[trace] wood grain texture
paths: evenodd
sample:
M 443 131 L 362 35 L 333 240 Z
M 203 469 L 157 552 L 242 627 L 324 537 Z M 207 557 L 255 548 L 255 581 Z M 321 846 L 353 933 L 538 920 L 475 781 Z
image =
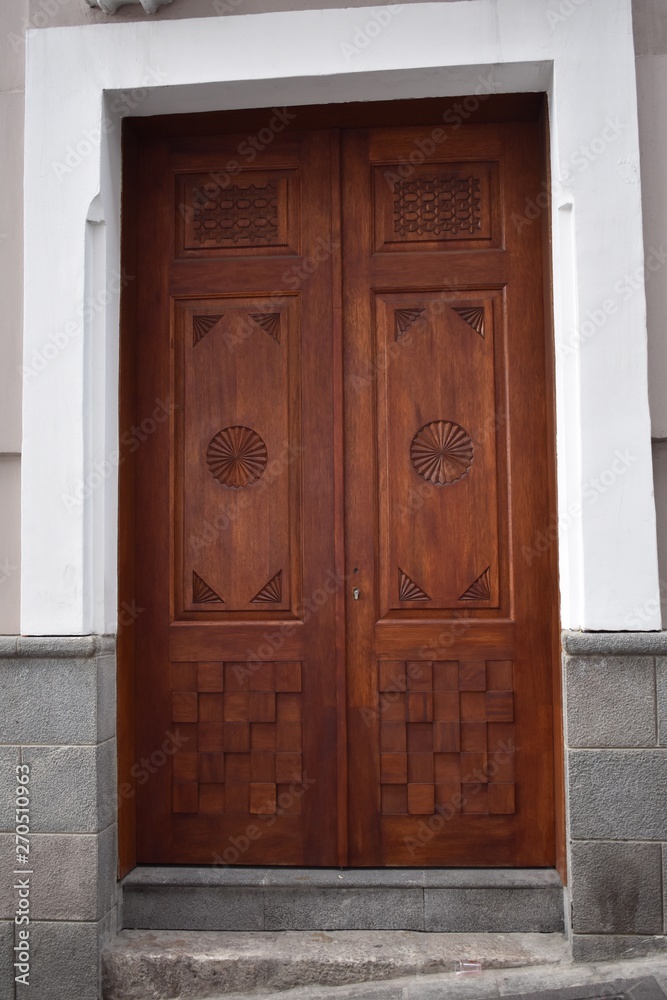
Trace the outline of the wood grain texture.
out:
M 545 311 L 542 227 L 513 223 L 541 184 L 544 159 L 536 124 L 478 124 L 455 129 L 416 169 L 405 166 L 433 134 L 425 105 L 398 127 L 367 128 L 369 108 L 352 108 L 341 132 L 332 114 L 316 132 L 309 109 L 227 184 L 219 180 L 246 134 L 227 135 L 216 117 L 201 119 L 199 138 L 171 122 L 138 125 L 135 251 L 138 282 L 124 350 L 125 419 L 138 423 L 160 403 L 169 414 L 142 443 L 125 474 L 124 589 L 144 610 L 124 643 L 123 773 L 175 738 L 179 746 L 136 787 L 137 858 L 145 863 L 360 866 L 547 866 L 556 859 L 554 800 L 554 651 L 557 640 L 556 552 L 529 555 L 553 513 L 553 404 Z M 124 819 L 125 864 L 132 863 L 133 820 Z

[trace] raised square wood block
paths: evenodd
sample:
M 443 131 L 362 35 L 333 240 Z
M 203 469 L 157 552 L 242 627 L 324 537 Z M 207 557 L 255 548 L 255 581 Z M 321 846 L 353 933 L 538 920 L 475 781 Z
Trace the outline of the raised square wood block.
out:
M 485 691 L 487 686 L 486 681 L 486 664 L 484 660 L 478 660 L 474 661 L 462 661 L 459 666 L 459 689 L 462 691 Z
M 275 751 L 276 747 L 276 725 L 271 723 L 252 723 L 250 727 L 250 748 L 254 751 Z
M 460 694 L 460 700 L 461 720 L 471 722 L 482 722 L 486 720 L 486 710 L 485 693 L 481 691 L 480 692 L 462 691 Z
M 242 753 L 227 753 L 225 756 L 225 778 L 227 782 L 249 782 L 250 778 L 250 755 Z
M 407 754 L 381 754 L 381 779 L 382 783 L 391 784 L 407 784 Z
M 224 695 L 215 693 L 200 693 L 199 698 L 199 717 L 202 722 L 215 722 L 222 723 L 224 716 Z
M 408 784 L 407 788 L 408 792 L 407 796 L 408 800 L 408 814 L 413 815 L 431 815 L 434 813 L 435 801 L 435 790 L 433 784 Z
M 276 691 L 274 662 L 270 663 L 255 663 L 249 665 L 250 674 L 248 686 L 251 691 Z
M 198 755 L 199 763 L 199 779 L 201 782 L 214 783 L 219 783 L 224 782 L 225 778 L 224 757 L 224 753 L 201 753 Z
M 198 753 L 187 752 L 176 754 L 173 758 L 173 780 L 185 782 L 198 780 L 198 765 L 199 757 Z
M 172 692 L 172 721 L 186 723 L 198 721 L 198 697 L 196 692 L 178 691 Z
M 495 815 L 512 814 L 515 812 L 515 787 L 514 783 L 490 783 L 488 786 L 488 812 Z
M 406 739 L 406 727 L 404 723 L 400 723 L 382 722 L 380 726 L 380 746 L 382 752 L 405 752 L 407 748 Z
M 245 692 L 228 693 L 224 694 L 224 719 L 231 722 L 236 721 L 245 722 L 249 721 L 249 694 Z
M 388 784 L 381 786 L 381 809 L 383 814 L 392 815 L 406 815 L 408 810 L 407 803 L 407 786 L 403 784 L 394 785 Z
M 501 661 L 489 660 L 486 662 L 487 674 L 487 690 L 492 691 L 513 691 L 513 666 L 512 661 Z
M 216 814 L 223 813 L 225 808 L 224 785 L 213 783 L 202 783 L 199 787 L 199 811 L 202 813 L 211 813 Z
M 434 755 L 431 753 L 408 753 L 408 783 L 433 783 L 434 779 Z
M 461 759 L 459 753 L 436 753 L 434 756 L 434 772 L 436 784 L 441 785 L 452 783 L 458 786 L 461 780 Z
M 461 725 L 461 750 L 465 752 L 472 752 L 477 751 L 486 752 L 487 748 L 487 727 L 485 723 L 463 722 Z
M 459 699 L 459 695 L 458 691 L 435 691 L 433 696 L 434 706 L 434 721 L 446 721 L 457 722 L 460 716 Z
M 276 779 L 276 754 L 269 752 L 254 752 L 250 754 L 250 780 L 253 782 L 274 782 Z
M 484 783 L 488 781 L 488 769 L 487 754 L 478 752 L 461 753 L 461 771 L 463 783 Z
M 250 806 L 249 810 L 251 814 L 271 815 L 276 813 L 276 786 L 272 783 L 251 783 L 249 787 L 249 798 Z
M 500 753 L 489 755 L 489 776 L 491 781 L 501 783 L 514 782 L 515 778 L 514 761 L 514 754 Z
M 406 665 L 407 683 L 407 687 L 408 691 L 432 692 L 433 688 L 433 678 L 432 663 L 424 661 L 408 661 Z
M 432 664 L 434 689 L 436 691 L 458 691 L 459 687 L 459 680 L 458 661 L 437 661 Z
M 228 663 L 224 663 L 224 688 L 226 692 L 237 692 L 249 690 L 249 681 L 251 673 L 251 667 L 246 663 L 240 662 L 236 663 L 232 662 Z
M 225 739 L 228 735 L 226 726 L 223 735 L 223 725 L 216 723 L 200 723 L 198 727 L 198 736 L 199 750 L 203 752 L 219 752 L 225 749 Z M 239 749 L 236 747 L 230 747 L 233 749 Z
M 222 692 L 224 689 L 224 665 L 221 663 L 209 662 L 198 663 L 197 672 L 197 687 L 200 692 Z
M 247 752 L 250 748 L 250 725 L 246 722 L 229 722 L 224 724 L 224 750 L 235 752 Z
M 472 783 L 470 784 L 463 784 L 461 788 L 462 800 L 462 813 L 470 815 L 484 815 L 488 814 L 488 798 L 487 785 L 480 783 Z
M 513 722 L 513 691 L 487 691 L 485 696 L 486 700 L 486 716 L 489 721 L 500 722 Z
M 271 691 L 252 691 L 249 696 L 249 718 L 251 722 L 275 722 L 276 714 L 275 694 Z
M 409 723 L 407 727 L 407 747 L 409 752 L 432 752 L 434 748 L 433 738 L 434 736 L 432 723 Z
M 458 722 L 437 722 L 433 724 L 433 749 L 437 752 L 458 752 L 460 749 L 460 726 Z
M 301 698 L 300 694 L 282 693 L 276 694 L 276 718 L 278 722 L 299 722 L 301 719 Z
M 454 781 L 450 782 L 436 783 L 435 792 L 435 800 L 438 806 L 442 808 L 445 818 L 461 811 L 461 786 L 459 782 Z
M 300 752 L 302 748 L 302 744 L 301 723 L 290 722 L 286 723 L 281 722 L 275 724 L 276 736 L 276 750 L 283 752 Z
M 433 697 L 431 693 L 412 692 L 407 694 L 407 719 L 411 722 L 431 722 L 433 719 Z
M 301 662 L 286 661 L 275 663 L 275 690 L 278 692 L 300 692 L 302 683 L 301 672 Z
M 406 695 L 387 692 L 382 696 L 380 704 L 380 709 L 382 720 L 387 722 L 391 721 L 404 722 L 406 718 Z

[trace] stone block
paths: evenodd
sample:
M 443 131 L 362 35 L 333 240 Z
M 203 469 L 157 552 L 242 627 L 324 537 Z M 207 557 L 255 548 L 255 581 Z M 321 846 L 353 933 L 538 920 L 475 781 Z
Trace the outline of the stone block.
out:
M 437 888 L 424 890 L 424 910 L 425 930 L 452 933 L 488 932 L 517 933 L 530 932 L 549 933 L 563 931 L 563 889 L 556 886 L 548 889 L 492 888 L 459 889 Z
M 15 826 L 15 812 L 16 790 L 17 785 L 16 768 L 20 761 L 19 748 L 10 746 L 0 746 L 0 832 L 6 832 L 13 831 Z
M 624 656 L 596 657 L 565 657 L 565 667 L 567 698 L 567 744 L 572 747 L 590 747 L 653 746 L 656 741 L 655 703 L 655 667 L 653 658 Z
M 115 655 L 103 655 L 98 658 L 97 663 L 97 742 L 103 742 L 114 737 L 116 733 L 116 660 Z
M 573 961 L 578 962 L 601 962 L 621 960 L 628 960 L 667 953 L 667 937 L 661 936 L 621 935 L 591 935 L 573 934 L 571 941 Z
M 113 826 L 99 834 L 31 834 L 29 862 L 25 869 L 30 872 L 30 906 L 32 920 L 94 921 L 101 918 L 115 905 L 116 865 L 116 834 Z M 16 891 L 12 888 L 18 877 L 12 873 L 18 867 L 14 862 L 14 837 L 9 834 L 1 834 L 0 842 L 0 920 L 13 918 L 16 905 Z
M 99 1000 L 99 955 L 98 951 L 99 929 L 97 923 L 67 922 L 35 922 L 31 928 L 31 965 L 29 986 L 16 985 L 16 1000 L 63 1000 L 74 996 L 78 1000 Z
M 226 930 L 243 931 L 262 930 L 264 925 L 263 889 L 252 889 L 220 888 L 214 889 L 178 886 L 174 887 L 134 888 L 123 892 L 123 924 L 125 928 L 169 930 Z
M 265 926 L 267 930 L 424 930 L 423 890 L 416 888 L 380 888 L 374 889 L 334 888 L 330 890 L 314 888 L 265 888 Z
M 97 666 L 94 659 L 0 659 L 0 744 L 93 744 L 97 742 Z
M 667 658 L 661 657 L 656 659 L 657 700 L 658 730 L 658 743 L 662 746 L 667 746 Z
M 572 905 L 572 927 L 576 934 L 661 934 L 663 930 L 662 895 L 662 869 L 661 848 L 659 844 L 589 841 L 572 843 L 571 853 L 570 886 Z
M 36 833 L 92 833 L 108 826 L 112 818 L 112 804 L 115 798 L 115 740 L 109 740 L 99 746 L 56 746 L 26 747 L 23 752 L 24 761 L 31 767 L 31 788 L 32 830 Z
M 12 921 L 2 920 L 0 924 L 0 1000 L 14 1000 L 14 971 L 13 967 L 14 955 L 13 951 L 14 939 L 14 925 Z
M 667 840 L 667 750 L 655 748 L 640 750 L 569 750 L 569 775 L 568 779 L 571 837 L 576 840 L 604 839 L 615 840 Z

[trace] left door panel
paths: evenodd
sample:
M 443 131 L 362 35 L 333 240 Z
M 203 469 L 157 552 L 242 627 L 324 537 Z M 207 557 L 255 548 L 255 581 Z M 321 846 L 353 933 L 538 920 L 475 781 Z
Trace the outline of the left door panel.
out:
M 142 611 L 136 622 L 137 756 L 148 759 L 167 744 L 166 760 L 137 789 L 138 861 L 145 863 L 335 865 L 337 820 L 337 603 L 341 579 L 335 556 L 334 403 L 334 241 L 333 237 L 335 134 L 310 132 L 278 136 L 253 158 L 238 155 L 246 136 L 147 142 L 141 157 L 137 228 L 136 425 L 151 427 L 136 456 L 136 601 Z

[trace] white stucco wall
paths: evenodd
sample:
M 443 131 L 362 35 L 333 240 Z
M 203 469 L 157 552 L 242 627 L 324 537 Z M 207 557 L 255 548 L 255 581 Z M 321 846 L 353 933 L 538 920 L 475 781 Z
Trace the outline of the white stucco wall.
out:
M 28 206 L 28 282 L 25 357 L 28 364 L 73 321 L 86 294 L 103 291 L 117 262 L 117 195 L 97 149 L 64 178 L 54 176 L 53 163 L 101 122 L 101 90 L 141 87 L 152 69 L 154 85 L 136 113 L 282 103 L 463 93 L 475 89 L 475 64 L 493 65 L 499 90 L 551 88 L 552 106 L 562 110 L 553 120 L 554 166 L 562 179 L 555 185 L 556 309 L 559 341 L 559 470 L 562 619 L 564 626 L 614 629 L 659 627 L 646 376 L 644 294 L 635 288 L 627 301 L 613 286 L 642 267 L 641 243 L 637 240 L 640 196 L 630 18 L 625 0 L 472 0 L 463 3 L 411 4 L 365 49 L 346 62 L 339 47 L 372 13 L 354 10 L 312 14 L 296 24 L 295 14 L 252 17 L 268 0 L 177 0 L 150 21 L 136 7 L 123 8 L 113 20 L 75 0 L 30 0 L 24 13 L 32 26 L 27 191 L 40 190 Z M 112 473 L 77 510 L 63 512 L 62 496 L 75 489 L 114 448 L 116 305 L 105 313 L 95 313 L 82 336 L 71 334 L 66 347 L 26 384 L 23 632 L 58 633 L 113 630 L 115 611 L 115 477 Z M 667 17 L 660 0 L 635 2 L 643 154 L 647 157 L 647 123 L 660 118 L 667 95 L 652 99 L 645 81 L 664 77 L 659 47 Z M 662 334 L 658 318 L 667 285 L 664 269 L 653 272 L 649 288 L 654 436 L 658 436 Z M 660 193 L 661 146 L 653 146 L 653 167 L 643 174 L 657 230 L 667 201 Z M 632 455 L 632 463 L 609 487 L 597 486 L 618 451 Z M 16 256 L 3 271 L 3 294 L 21 289 Z M 9 425 L 18 426 L 18 405 L 11 392 L 0 400 Z M 599 192 L 612 187 L 619 196 L 611 213 L 600 205 Z M 16 629 L 16 600 L 10 600 L 0 628 Z M 118 165 L 117 130 L 107 137 L 110 168 Z M 9 491 L 11 535 L 18 529 L 15 492 Z M 619 306 L 597 326 L 594 319 L 608 300 Z M 604 141 L 608 121 L 623 123 L 613 141 Z M 591 160 L 580 152 L 596 142 L 605 148 Z M 11 206 L 14 225 L 20 226 L 16 185 Z M 53 32 L 53 25 L 109 25 Z M 44 241 L 44 209 L 53 238 Z M 284 1 L 290 11 L 314 4 Z M 16 595 L 17 570 L 7 583 Z M 203 26 L 196 19 L 221 12 Z M 292 78 L 311 74 L 307 86 Z M 7 24 L 0 44 L 10 45 Z M 302 45 L 306 29 L 314 44 Z M 6 351 L 18 346 L 14 332 Z

